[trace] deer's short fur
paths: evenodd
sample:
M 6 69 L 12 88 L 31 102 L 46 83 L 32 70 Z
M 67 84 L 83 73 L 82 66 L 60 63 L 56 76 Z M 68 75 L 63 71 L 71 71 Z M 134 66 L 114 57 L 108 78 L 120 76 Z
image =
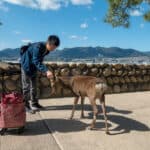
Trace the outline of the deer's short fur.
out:
M 80 97 L 81 97 L 81 102 L 82 108 L 81 117 L 84 117 L 83 106 L 84 108 L 84 98 L 87 97 L 88 97 L 92 106 L 93 110 L 93 119 L 91 124 L 90 129 L 93 129 L 95 125 L 96 121 L 96 117 L 98 113 L 98 110 L 96 104 L 96 99 L 99 99 L 102 106 L 102 108 L 104 116 L 105 121 L 106 133 L 109 133 L 107 123 L 107 119 L 105 103 L 105 94 L 107 90 L 107 84 L 100 78 L 98 78 L 90 76 L 74 76 L 72 77 L 57 77 L 53 80 L 51 80 L 52 90 L 54 93 L 56 90 L 56 82 L 58 82 L 62 84 L 64 86 L 68 88 L 73 92 L 75 96 L 74 103 L 72 111 L 71 116 L 70 118 L 72 119 L 74 115 L 75 109 L 75 107 L 78 102 Z

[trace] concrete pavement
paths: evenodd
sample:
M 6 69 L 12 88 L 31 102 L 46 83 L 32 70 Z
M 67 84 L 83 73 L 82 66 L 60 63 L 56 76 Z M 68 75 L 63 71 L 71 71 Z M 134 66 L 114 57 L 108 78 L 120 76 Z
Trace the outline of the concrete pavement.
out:
M 60 149 L 53 136 L 44 123 L 42 119 L 38 113 L 34 115 L 31 115 L 27 114 L 27 118 L 28 124 L 27 122 L 25 133 L 21 135 L 18 136 L 15 130 L 10 130 L 10 132 L 4 136 L 0 136 L 0 150 L 60 150 Z
M 105 128 L 102 114 L 99 115 L 97 121 L 96 126 L 96 130 L 92 131 L 86 130 L 87 126 L 91 123 L 92 115 L 92 111 L 88 99 L 86 100 L 85 111 L 86 119 L 80 119 L 80 104 L 76 110 L 74 120 L 69 120 L 73 102 L 73 98 L 49 99 L 45 99 L 40 101 L 46 108 L 46 110 L 36 114 L 37 115 L 28 115 L 28 122 L 26 131 L 23 135 L 19 136 L 11 134 L 0 138 L 1 150 L 36 150 L 40 149 L 45 150 L 93 150 L 149 150 L 150 142 L 150 92 L 138 92 L 136 93 L 119 94 L 109 95 L 106 96 L 106 103 L 107 107 L 109 128 L 112 135 L 106 135 L 104 131 Z M 99 107 L 99 108 L 101 112 L 101 108 Z M 96 102 L 99 104 L 99 101 Z

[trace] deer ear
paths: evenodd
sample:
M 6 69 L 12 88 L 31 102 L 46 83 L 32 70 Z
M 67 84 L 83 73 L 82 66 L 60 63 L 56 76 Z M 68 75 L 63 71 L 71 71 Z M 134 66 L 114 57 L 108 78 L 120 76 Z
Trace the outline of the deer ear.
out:
M 55 73 L 54 77 L 56 82 L 59 80 L 58 74 L 57 76 Z
M 55 85 L 55 80 L 52 78 L 50 78 L 50 83 L 52 87 Z

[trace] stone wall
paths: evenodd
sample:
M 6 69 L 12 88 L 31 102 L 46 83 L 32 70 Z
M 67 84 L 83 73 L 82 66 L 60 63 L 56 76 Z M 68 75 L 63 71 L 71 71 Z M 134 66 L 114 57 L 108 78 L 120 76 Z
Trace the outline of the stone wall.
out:
M 62 76 L 83 75 L 88 75 L 93 76 L 100 77 L 104 78 L 107 82 L 109 87 L 108 93 L 110 94 L 115 93 L 132 92 L 141 91 L 145 91 L 150 90 L 150 65 L 127 65 L 117 64 L 115 65 L 105 64 L 60 64 L 50 63 L 52 64 L 46 64 L 47 66 L 52 68 L 57 75 Z M 5 73 L 4 78 L 6 91 L 21 91 L 21 83 L 20 68 L 19 64 L 8 64 L 0 63 L 0 82 L 2 81 L 2 77 L 1 76 L 3 72 Z M 42 98 L 57 97 L 72 96 L 72 94 L 69 90 L 62 87 L 58 84 L 57 87 L 57 94 L 55 95 L 50 95 L 51 88 L 49 80 L 42 74 L 38 72 L 37 85 L 37 89 L 39 97 Z M 0 91 L 2 91 L 2 88 L 0 83 Z

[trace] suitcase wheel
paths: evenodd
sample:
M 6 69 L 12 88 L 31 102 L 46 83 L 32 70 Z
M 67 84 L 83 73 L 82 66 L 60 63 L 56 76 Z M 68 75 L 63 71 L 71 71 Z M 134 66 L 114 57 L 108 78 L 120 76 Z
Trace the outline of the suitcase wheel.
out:
M 17 132 L 18 134 L 22 134 L 24 131 L 25 127 L 23 126 L 24 127 L 20 127 Z
M 2 136 L 6 133 L 7 129 L 8 128 L 2 128 L 0 131 L 0 135 Z

